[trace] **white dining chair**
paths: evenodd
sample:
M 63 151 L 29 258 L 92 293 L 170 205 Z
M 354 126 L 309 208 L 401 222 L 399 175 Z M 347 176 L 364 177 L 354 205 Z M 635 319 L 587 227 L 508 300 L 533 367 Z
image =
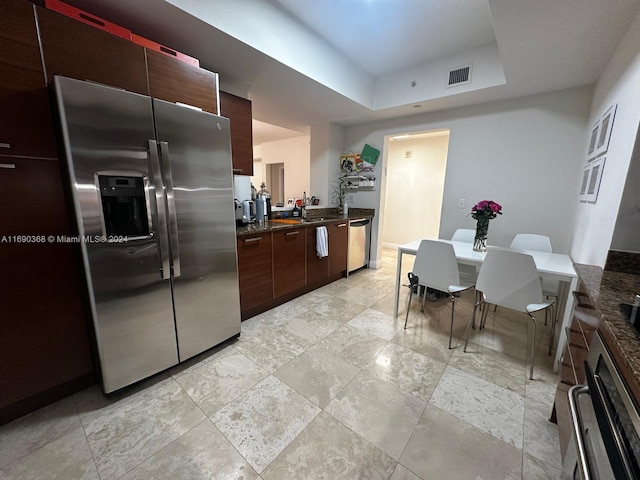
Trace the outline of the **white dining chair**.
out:
M 470 286 L 475 284 L 477 277 L 477 268 L 473 265 L 459 264 L 459 269 L 460 281 L 462 285 L 468 285 Z M 455 241 L 460 242 L 473 244 L 475 236 L 475 229 L 457 229 L 451 238 L 451 241 Z
M 457 229 L 451 238 L 451 241 L 455 241 L 467 243 L 473 243 L 475 236 L 475 229 Z
M 510 248 L 514 250 L 527 251 L 525 250 L 553 253 L 552 243 L 548 236 L 536 234 L 521 233 L 516 235 L 511 243 Z M 557 319 L 558 312 L 556 308 L 559 302 L 560 294 L 560 281 L 541 277 L 542 289 L 544 297 L 553 297 L 557 301 L 554 305 L 552 315 Z
M 535 358 L 536 320 L 533 314 L 547 309 L 554 303 L 546 301 L 543 296 L 539 276 L 533 257 L 521 252 L 497 249 L 488 251 L 480 269 L 475 290 L 480 292 L 481 300 L 475 303 L 471 320 L 467 326 L 464 350 L 466 352 L 471 329 L 475 326 L 476 311 L 480 304 L 485 304 L 482 313 L 479 329 L 484 328 L 489 310 L 486 306 L 492 304 L 522 312 L 527 314 L 533 326 L 530 373 L 529 378 L 533 379 L 534 360 Z M 556 319 L 552 317 L 549 350 L 550 354 L 553 342 Z
M 453 246 L 449 243 L 433 240 L 421 240 L 411 274 L 418 279 L 413 282 L 426 288 L 430 288 L 447 293 L 451 300 L 451 317 L 449 341 L 449 349 L 451 349 L 455 304 L 456 295 L 473 287 L 473 285 L 461 285 L 457 262 Z M 406 315 L 404 329 L 407 325 L 410 303 Z M 415 287 L 411 287 L 410 298 L 412 294 Z M 410 275 L 410 284 L 412 283 Z

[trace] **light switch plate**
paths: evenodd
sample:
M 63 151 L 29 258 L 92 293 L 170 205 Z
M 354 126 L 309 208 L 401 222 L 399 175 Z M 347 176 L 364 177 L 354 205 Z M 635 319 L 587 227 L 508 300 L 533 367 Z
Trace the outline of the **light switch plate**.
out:
M 462 198 L 460 199 L 459 199 L 457 204 L 458 208 L 463 209 L 465 208 L 465 205 L 466 199 Z

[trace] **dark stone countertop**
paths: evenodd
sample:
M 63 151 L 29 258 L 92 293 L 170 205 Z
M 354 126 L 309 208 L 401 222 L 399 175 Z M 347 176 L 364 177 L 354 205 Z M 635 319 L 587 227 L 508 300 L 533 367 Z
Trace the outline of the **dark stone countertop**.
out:
M 636 294 L 640 294 L 640 275 L 608 270 L 589 265 L 575 264 L 574 266 L 594 306 L 601 315 L 603 321 L 600 328 L 605 341 L 612 351 L 619 367 L 632 390 L 636 393 L 636 399 L 640 401 L 637 394 L 640 390 L 640 334 L 627 320 L 620 308 L 621 303 L 633 303 Z
M 266 232 L 310 226 L 319 226 L 325 224 L 346 220 L 354 220 L 364 218 L 372 218 L 374 215 L 374 209 L 349 209 L 349 213 L 346 218 L 341 215 L 337 214 L 336 209 L 332 208 L 325 212 L 322 210 L 309 210 L 307 218 L 299 223 L 295 224 L 283 223 L 272 221 L 261 223 L 255 223 L 236 228 L 236 235 L 240 237 L 257 233 Z M 291 221 L 296 219 L 289 218 Z

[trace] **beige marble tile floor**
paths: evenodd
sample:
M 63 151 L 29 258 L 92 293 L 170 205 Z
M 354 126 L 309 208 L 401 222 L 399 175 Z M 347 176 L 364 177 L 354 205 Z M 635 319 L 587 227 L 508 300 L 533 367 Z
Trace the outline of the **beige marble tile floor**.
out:
M 539 321 L 534 380 L 528 380 L 528 319 L 503 307 L 490 313 L 485 330 L 472 330 L 467 354 L 459 341 L 472 312 L 473 293 L 464 293 L 455 306 L 454 349 L 447 349 L 451 303 L 446 299 L 427 303 L 423 314 L 416 299 L 410 307 L 408 329 L 403 329 L 407 292 L 402 289 L 399 319 L 392 318 L 396 251 L 385 249 L 381 269 L 361 271 L 242 323 L 242 337 L 106 399 L 96 385 L 0 428 L 0 479 L 182 479 L 277 480 L 300 479 L 380 479 L 403 480 L 452 479 L 559 479 L 561 461 L 556 426 L 549 422 L 556 382 L 546 348 L 550 328 Z M 412 257 L 405 257 L 404 272 L 411 270 Z

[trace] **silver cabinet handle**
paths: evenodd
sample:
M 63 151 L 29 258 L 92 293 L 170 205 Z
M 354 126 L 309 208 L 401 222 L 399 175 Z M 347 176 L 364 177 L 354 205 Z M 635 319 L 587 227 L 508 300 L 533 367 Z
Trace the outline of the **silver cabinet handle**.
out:
M 155 193 L 155 200 L 158 222 L 159 238 L 161 261 L 162 265 L 161 270 L 163 279 L 170 279 L 170 273 L 169 248 L 167 236 L 167 231 L 166 216 L 164 198 L 164 190 L 160 168 L 158 149 L 157 144 L 155 140 L 148 140 L 151 169 L 151 173 L 153 178 L 153 185 Z
M 178 232 L 175 199 L 169 149 L 167 142 L 161 141 L 160 146 L 162 157 L 162 162 L 166 191 L 168 209 L 169 223 L 169 236 L 171 247 L 173 274 L 175 278 L 181 276 Z
M 244 239 L 245 244 L 246 243 L 255 242 L 262 240 L 262 237 L 253 237 L 255 238 Z
M 15 169 L 16 167 L 16 165 L 12 163 L 0 163 L 0 168 L 7 169 Z
M 348 225 L 345 223 L 337 225 L 338 228 L 345 227 Z
M 8 143 L 0 143 L 0 148 L 11 148 L 11 145 Z
M 242 173 L 243 171 L 243 169 L 237 168 L 233 168 L 233 173 L 237 173 L 235 172 Z
M 299 231 L 295 231 L 293 232 L 289 232 L 284 235 L 289 236 L 297 235 L 301 232 Z

